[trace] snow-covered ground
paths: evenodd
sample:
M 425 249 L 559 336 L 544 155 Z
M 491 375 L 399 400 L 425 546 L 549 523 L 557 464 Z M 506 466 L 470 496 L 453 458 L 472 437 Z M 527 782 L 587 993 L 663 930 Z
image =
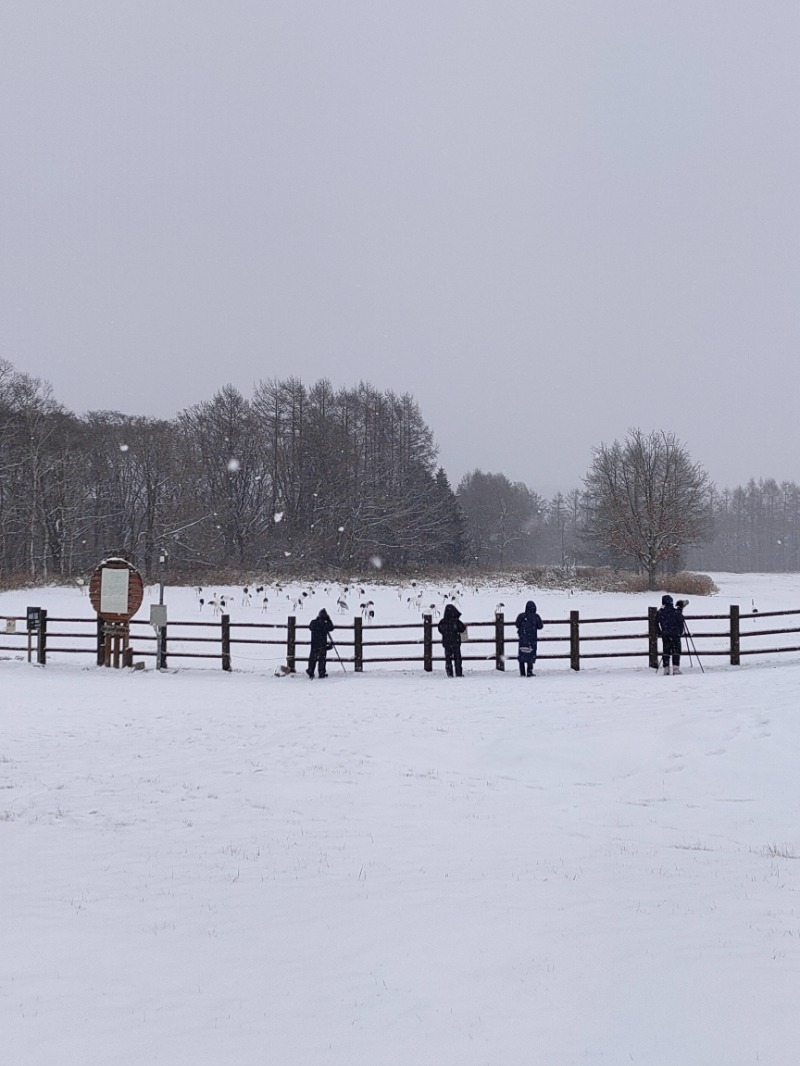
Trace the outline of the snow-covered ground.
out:
M 720 658 L 677 679 L 656 675 L 638 660 L 593 664 L 577 675 L 560 663 L 542 663 L 531 680 L 473 664 L 460 681 L 420 670 L 373 667 L 360 676 L 334 668 L 326 681 L 276 677 L 263 668 L 113 671 L 65 658 L 38 669 L 12 657 L 0 660 L 0 1034 L 0 1061 L 26 1066 L 328 1064 L 332 1066 L 646 1064 L 650 1066 L 784 1066 L 797 1060 L 800 980 L 800 790 L 797 785 L 799 654 L 748 660 L 737 669 Z M 464 593 L 464 618 L 490 617 L 498 601 L 512 617 L 532 594 L 545 618 L 579 607 L 582 615 L 640 614 L 659 598 L 494 588 Z M 690 605 L 696 613 L 723 613 L 731 602 L 765 611 L 800 607 L 800 576 L 719 576 L 720 595 Z M 0 615 L 21 614 L 29 603 L 67 614 L 90 609 L 76 589 L 0 594 Z M 382 621 L 410 619 L 405 590 L 366 589 Z M 168 590 L 171 616 L 198 609 L 191 590 Z M 270 603 L 270 621 L 289 612 Z M 234 619 L 258 608 L 237 605 Z

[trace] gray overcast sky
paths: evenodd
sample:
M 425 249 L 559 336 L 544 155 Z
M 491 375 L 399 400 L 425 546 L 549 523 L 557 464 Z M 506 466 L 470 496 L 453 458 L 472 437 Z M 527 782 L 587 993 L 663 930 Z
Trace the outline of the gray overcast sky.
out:
M 167 418 L 232 382 L 248 395 L 259 378 L 295 376 L 412 392 L 440 446 L 440 459 L 454 482 L 473 467 L 502 472 L 544 493 L 575 487 L 590 463 L 592 445 L 624 436 L 630 426 L 673 430 L 721 485 L 763 476 L 800 480 L 797 441 L 799 308 L 800 6 L 796 0 L 550 0 L 281 0 L 5 0 L 0 15 L 0 286 L 0 356 L 53 384 L 56 398 L 76 412 L 103 408 Z

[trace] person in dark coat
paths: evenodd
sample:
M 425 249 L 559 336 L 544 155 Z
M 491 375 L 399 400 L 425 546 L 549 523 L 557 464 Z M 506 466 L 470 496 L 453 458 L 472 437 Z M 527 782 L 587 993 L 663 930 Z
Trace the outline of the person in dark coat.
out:
M 537 654 L 538 631 L 543 628 L 543 622 L 537 611 L 535 601 L 527 601 L 524 613 L 518 614 L 515 625 L 517 629 L 519 642 L 518 651 L 519 670 L 521 676 L 533 676 L 533 670 Z
M 307 674 L 309 678 L 313 678 L 316 666 L 320 678 L 326 678 L 326 661 L 329 644 L 329 635 L 335 627 L 327 611 L 323 608 L 316 617 L 309 624 L 310 635 L 310 653 L 308 663 Z
M 682 609 L 676 608 L 670 595 L 663 595 L 662 600 L 662 606 L 656 613 L 656 623 L 657 631 L 662 639 L 662 662 L 664 675 L 670 675 L 670 664 L 673 674 L 681 675 L 680 663 L 682 648 L 681 638 L 685 630 L 685 624 Z
M 452 677 L 463 677 L 461 649 L 461 635 L 466 631 L 466 627 L 462 621 L 460 613 L 454 604 L 450 603 L 445 606 L 444 612 L 437 628 L 441 635 L 445 656 L 445 664 L 447 676 Z

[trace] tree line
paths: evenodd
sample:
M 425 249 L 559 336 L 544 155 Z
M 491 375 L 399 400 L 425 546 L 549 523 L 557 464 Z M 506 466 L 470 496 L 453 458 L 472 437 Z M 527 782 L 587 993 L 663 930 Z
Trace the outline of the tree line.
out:
M 800 489 L 792 483 L 750 482 L 745 488 L 719 491 L 671 433 L 631 430 L 625 440 L 596 448 L 582 487 L 547 499 L 500 473 L 471 472 L 453 489 L 438 461 L 434 437 L 411 396 L 379 391 L 368 384 L 336 389 L 325 379 L 307 388 L 299 379 L 260 381 L 249 398 L 230 385 L 167 421 L 103 411 L 77 416 L 56 401 L 48 384 L 0 360 L 0 576 L 4 580 L 68 580 L 85 574 L 109 553 L 125 554 L 152 576 L 162 559 L 169 575 L 202 580 L 203 573 L 297 573 L 471 566 L 483 571 L 530 565 L 603 565 L 635 567 L 654 581 L 658 571 L 694 564 L 711 569 L 800 570 Z
M 752 479 L 743 487 L 719 489 L 671 433 L 631 430 L 623 441 L 596 447 L 583 486 L 545 501 L 522 484 L 514 484 L 502 475 L 473 472 L 456 489 L 466 512 L 470 547 L 480 562 L 489 568 L 530 563 L 568 568 L 579 565 L 633 568 L 647 575 L 652 588 L 658 573 L 686 568 L 738 572 L 800 572 L 800 486 L 791 481 Z
M 167 421 L 103 411 L 76 417 L 56 402 L 48 385 L 5 364 L 0 362 L 0 572 L 34 580 L 63 579 L 86 573 L 107 553 L 125 553 L 151 575 L 163 554 L 170 573 L 201 574 L 206 570 L 279 571 L 335 567 L 442 565 L 463 559 L 463 516 L 443 470 L 437 466 L 433 436 L 412 397 L 379 391 L 368 385 L 336 390 L 325 380 L 308 389 L 298 380 L 260 382 L 249 399 L 230 386 Z

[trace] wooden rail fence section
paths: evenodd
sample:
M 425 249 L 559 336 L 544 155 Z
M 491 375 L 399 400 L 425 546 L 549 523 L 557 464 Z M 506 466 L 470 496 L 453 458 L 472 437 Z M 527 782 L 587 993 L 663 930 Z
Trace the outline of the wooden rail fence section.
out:
M 134 659 L 153 658 L 162 670 L 175 660 L 208 660 L 231 672 L 236 662 L 257 662 L 263 665 L 281 664 L 281 669 L 294 673 L 307 657 L 309 647 L 308 628 L 291 615 L 284 623 L 234 622 L 228 614 L 213 621 L 174 621 L 154 632 L 146 621 L 131 620 L 131 645 Z M 659 647 L 655 623 L 656 607 L 651 607 L 646 615 L 609 618 L 583 617 L 574 609 L 567 618 L 547 619 L 538 644 L 538 660 L 563 660 L 576 672 L 586 660 L 630 658 L 646 659 L 650 667 L 658 667 Z M 684 639 L 684 656 L 725 657 L 733 665 L 739 665 L 742 656 L 800 652 L 800 624 L 768 628 L 776 618 L 798 619 L 800 610 L 742 614 L 738 605 L 731 605 L 728 613 L 687 616 L 690 637 Z M 432 615 L 425 615 L 419 622 L 365 625 L 360 617 L 335 626 L 335 649 L 329 655 L 329 669 L 347 663 L 359 674 L 367 665 L 419 663 L 427 673 L 444 660 Z M 53 654 L 92 654 L 99 666 L 104 664 L 103 622 L 95 618 L 48 617 L 47 610 L 40 610 L 37 630 L 28 630 L 25 616 L 0 616 L 0 652 L 27 653 L 28 661 L 44 666 Z M 498 613 L 493 620 L 468 622 L 469 640 L 462 645 L 463 661 L 489 665 L 501 671 L 517 657 L 515 624 Z M 782 640 L 793 634 L 790 644 Z

